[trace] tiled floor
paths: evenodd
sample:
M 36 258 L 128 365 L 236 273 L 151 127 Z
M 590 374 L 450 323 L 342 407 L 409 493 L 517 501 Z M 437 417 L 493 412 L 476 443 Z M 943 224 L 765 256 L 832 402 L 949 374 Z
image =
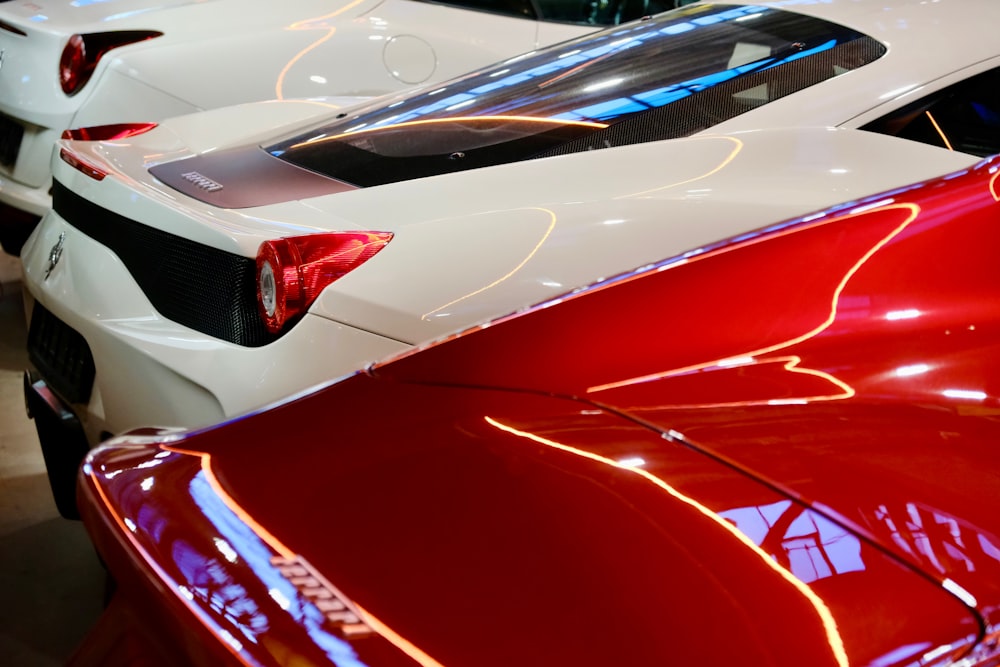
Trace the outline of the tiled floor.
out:
M 22 374 L 26 363 L 23 303 L 20 294 L 20 266 L 17 260 L 0 251 L 0 665 L 15 667 L 44 667 L 62 665 L 101 612 L 105 577 L 81 523 L 60 518 L 51 497 L 39 446 L 32 422 L 26 417 L 22 389 Z

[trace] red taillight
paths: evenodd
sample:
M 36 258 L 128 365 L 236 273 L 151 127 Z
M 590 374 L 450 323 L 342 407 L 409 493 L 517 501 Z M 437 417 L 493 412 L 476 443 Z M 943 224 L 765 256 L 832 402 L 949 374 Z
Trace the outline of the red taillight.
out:
M 67 130 L 62 133 L 61 139 L 65 140 L 86 141 L 100 141 L 121 139 L 141 134 L 157 127 L 157 123 L 128 123 L 97 126 Z M 103 180 L 107 172 L 91 164 L 71 149 L 66 147 L 61 147 L 59 155 L 62 160 L 88 176 L 97 180 Z
M 79 171 L 92 178 L 99 181 L 104 179 L 107 173 L 100 169 L 90 164 L 71 151 L 66 148 L 60 148 L 60 157 L 63 161 L 72 166 Z
M 117 31 L 104 33 L 94 33 L 85 35 L 75 34 L 68 40 L 60 59 L 59 76 L 62 89 L 67 95 L 72 95 L 82 88 L 89 79 L 101 57 L 110 50 L 118 47 L 161 36 L 162 33 L 155 31 Z
M 64 130 L 60 138 L 66 140 L 101 141 L 116 140 L 135 136 L 149 131 L 157 127 L 157 123 L 121 123 Z
M 385 232 L 336 232 L 278 239 L 264 242 L 259 248 L 256 261 L 258 309 L 268 329 L 273 333 L 281 331 L 288 322 L 305 312 L 326 286 L 367 261 L 387 244 L 393 235 Z

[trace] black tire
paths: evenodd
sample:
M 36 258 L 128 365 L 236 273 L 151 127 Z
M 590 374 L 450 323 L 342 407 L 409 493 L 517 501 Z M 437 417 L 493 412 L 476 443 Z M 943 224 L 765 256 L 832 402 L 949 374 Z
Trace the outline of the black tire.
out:
M 36 218 L 31 220 L 15 220 L 13 221 L 0 219 L 0 245 L 2 245 L 3 251 L 14 256 L 20 256 L 22 248 L 27 239 L 40 220 Z

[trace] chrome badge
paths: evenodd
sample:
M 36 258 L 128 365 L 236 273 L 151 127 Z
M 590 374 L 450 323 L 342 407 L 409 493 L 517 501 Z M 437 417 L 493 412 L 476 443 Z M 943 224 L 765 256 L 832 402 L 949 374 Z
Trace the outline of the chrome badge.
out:
M 56 266 L 61 258 L 63 251 L 65 236 L 65 232 L 59 234 L 59 236 L 57 241 L 50 250 L 48 257 L 48 263 L 43 280 L 47 280 L 49 276 Z
M 289 558 L 274 555 L 270 562 L 280 573 L 287 580 L 298 590 L 300 594 L 320 611 L 332 625 L 348 638 L 361 637 L 375 633 L 373 629 L 362 619 L 361 614 L 339 590 L 326 580 L 309 564 L 300 556 Z
M 216 182 L 195 171 L 181 173 L 182 178 L 190 182 L 199 188 L 208 192 L 215 192 L 223 189 L 223 185 Z

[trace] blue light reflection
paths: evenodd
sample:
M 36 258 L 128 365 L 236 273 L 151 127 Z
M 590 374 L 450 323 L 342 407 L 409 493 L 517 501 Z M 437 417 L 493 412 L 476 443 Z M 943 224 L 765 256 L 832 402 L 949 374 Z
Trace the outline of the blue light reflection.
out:
M 859 539 L 840 526 L 814 511 L 787 500 L 768 505 L 739 508 L 720 512 L 720 516 L 733 522 L 737 528 L 805 583 L 849 572 L 866 570 L 861 554 L 861 544 Z
M 274 552 L 257 534 L 228 507 L 211 486 L 204 471 L 200 471 L 191 482 L 189 488 L 191 496 L 202 512 L 259 580 L 268 591 L 276 591 L 283 604 L 275 603 L 274 610 L 283 609 L 303 627 L 317 646 L 339 667 L 366 667 L 348 643 L 324 629 L 325 617 L 316 607 L 303 599 L 295 587 L 270 563 Z M 250 641 L 256 642 L 258 635 L 269 630 L 268 615 L 227 572 L 227 565 L 224 560 L 209 557 L 182 541 L 173 546 L 176 563 L 184 572 L 194 594 L 201 597 L 233 623 L 237 630 Z

